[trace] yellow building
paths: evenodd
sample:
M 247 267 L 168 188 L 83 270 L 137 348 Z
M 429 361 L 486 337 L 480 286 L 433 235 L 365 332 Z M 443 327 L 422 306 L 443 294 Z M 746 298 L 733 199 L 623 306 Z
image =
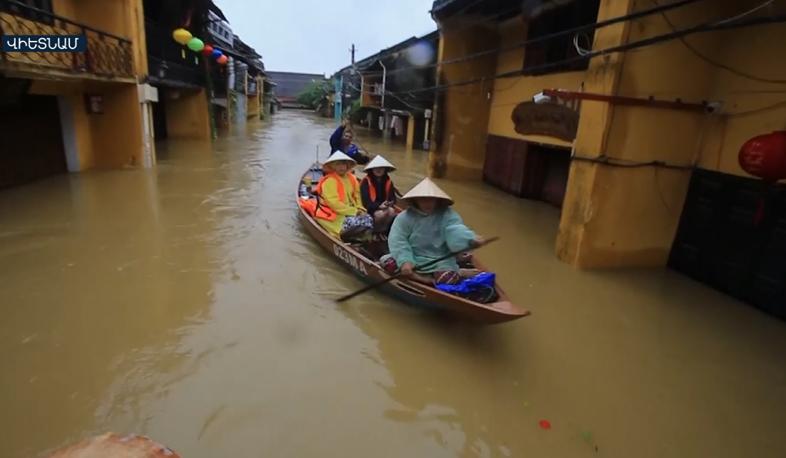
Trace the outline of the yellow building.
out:
M 248 89 L 246 94 L 247 98 L 247 115 L 248 119 L 262 119 L 262 94 L 263 78 L 260 76 L 254 76 L 248 75 Z
M 785 6 L 781 1 L 764 8 L 745 0 L 698 1 L 675 8 L 666 8 L 667 0 L 596 0 L 524 1 L 512 1 L 478 5 L 468 0 L 436 0 L 432 13 L 441 28 L 438 81 L 447 87 L 437 99 L 429 171 L 432 176 L 486 181 L 519 196 L 549 201 L 562 209 L 555 251 L 560 259 L 578 268 L 668 265 L 765 308 L 764 291 L 776 291 L 786 301 L 783 275 L 773 265 L 786 270 L 786 251 L 777 244 L 777 221 L 786 220 L 786 207 L 775 190 L 768 199 L 761 225 L 753 223 L 760 196 L 760 182 L 748 176 L 738 165 L 737 153 L 745 140 L 786 127 L 786 64 L 780 44 L 786 39 Z M 542 38 L 551 34 L 621 17 L 626 18 L 613 24 L 552 39 Z M 667 34 L 725 20 L 724 27 L 667 40 Z M 621 46 L 634 47 L 624 52 L 599 52 Z M 639 42 L 654 37 L 659 43 L 647 46 Z
M 116 168 L 128 166 L 152 166 L 155 161 L 143 115 L 149 112 L 149 105 L 144 102 L 149 91 L 137 84 L 137 76 L 147 73 L 144 27 L 140 0 L 119 0 L 110 2 L 95 0 L 56 0 L 44 3 L 52 9 L 44 10 L 32 8 L 21 2 L 2 0 L 0 4 L 0 30 L 5 37 L 17 35 L 86 35 L 88 52 L 83 53 L 55 52 L 6 52 L 0 58 L 0 89 L 4 99 L 0 107 L 0 136 L 2 143 L 0 154 L 0 187 L 10 186 L 54 174 L 98 168 Z
M 152 129 L 156 141 L 173 140 L 200 140 L 207 141 L 211 139 L 211 112 L 209 103 L 206 66 L 219 67 L 211 58 L 206 58 L 200 53 L 194 52 L 173 40 L 173 29 L 182 26 L 195 36 L 209 43 L 210 33 L 209 25 L 215 25 L 214 20 L 221 20 L 223 13 L 217 14 L 212 11 L 212 3 L 188 1 L 184 2 L 175 2 L 155 0 L 142 0 L 145 29 L 146 52 L 149 71 L 139 74 L 139 79 L 154 87 L 158 98 L 152 102 Z

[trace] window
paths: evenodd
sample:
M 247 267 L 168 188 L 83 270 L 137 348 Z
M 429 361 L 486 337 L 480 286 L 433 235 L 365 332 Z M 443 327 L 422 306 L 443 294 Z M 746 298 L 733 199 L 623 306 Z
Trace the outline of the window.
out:
M 561 63 L 560 62 L 580 56 L 573 43 L 574 35 L 565 35 L 553 39 L 545 40 L 526 45 L 524 58 L 523 69 L 525 75 L 537 75 L 585 70 L 589 64 L 589 59 L 584 59 Z M 530 22 L 527 40 L 549 35 L 596 22 L 600 4 L 600 0 L 577 0 L 565 5 L 549 10 Z M 585 49 L 590 48 L 594 39 L 594 31 L 578 34 L 578 45 Z M 545 68 L 541 66 L 552 63 L 556 64 Z
M 10 3 L 3 2 L 2 10 L 6 11 L 14 15 L 47 25 L 53 25 L 54 23 L 52 0 L 17 0 L 21 5 L 9 2 Z

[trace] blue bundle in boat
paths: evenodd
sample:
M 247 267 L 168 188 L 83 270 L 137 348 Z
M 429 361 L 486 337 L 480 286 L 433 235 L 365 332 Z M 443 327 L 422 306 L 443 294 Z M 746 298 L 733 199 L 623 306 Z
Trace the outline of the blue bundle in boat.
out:
M 442 284 L 436 285 L 437 289 L 444 292 L 461 295 L 465 295 L 482 290 L 493 289 L 495 285 L 495 273 L 486 272 L 482 272 L 470 278 L 463 279 L 462 282 L 456 285 L 448 285 Z

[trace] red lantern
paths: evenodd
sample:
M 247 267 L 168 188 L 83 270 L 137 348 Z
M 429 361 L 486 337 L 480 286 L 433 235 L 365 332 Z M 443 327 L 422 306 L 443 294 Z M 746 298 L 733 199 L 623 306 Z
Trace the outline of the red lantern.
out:
M 210 45 L 206 44 L 202 50 L 201 53 L 205 56 L 212 56 L 214 48 Z
M 228 61 L 228 60 L 227 56 L 223 55 L 217 59 L 216 62 L 221 65 L 225 65 Z
M 760 135 L 745 142 L 739 151 L 738 160 L 740 167 L 748 174 L 761 178 L 765 187 L 765 193 L 769 185 L 786 178 L 786 131 L 776 131 L 769 134 Z M 763 193 L 755 218 L 754 225 L 758 225 L 763 214 L 765 197 Z
M 738 159 L 740 167 L 746 172 L 763 180 L 769 182 L 775 182 L 786 178 L 786 131 L 776 131 L 769 134 L 761 135 L 753 138 L 744 143 L 739 152 Z

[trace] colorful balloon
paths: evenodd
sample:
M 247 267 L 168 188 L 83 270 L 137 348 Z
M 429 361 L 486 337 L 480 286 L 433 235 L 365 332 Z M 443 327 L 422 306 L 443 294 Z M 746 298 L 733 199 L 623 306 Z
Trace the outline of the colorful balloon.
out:
M 223 55 L 221 51 L 217 49 L 214 49 L 213 52 L 212 56 L 216 59 L 220 58 Z
M 201 53 L 205 56 L 212 56 L 213 54 L 214 49 L 211 45 L 207 44 L 209 45 L 204 45 L 203 50 L 202 48 Z
M 173 31 L 173 37 L 175 41 L 182 45 L 186 45 L 192 40 L 193 36 L 188 30 L 181 28 Z
M 195 52 L 197 52 L 201 51 L 204 47 L 204 42 L 198 38 L 197 37 L 193 37 L 188 43 L 187 45 L 189 49 Z
M 228 62 L 228 60 L 227 56 L 223 55 L 221 57 L 217 59 L 217 63 L 224 65 Z

